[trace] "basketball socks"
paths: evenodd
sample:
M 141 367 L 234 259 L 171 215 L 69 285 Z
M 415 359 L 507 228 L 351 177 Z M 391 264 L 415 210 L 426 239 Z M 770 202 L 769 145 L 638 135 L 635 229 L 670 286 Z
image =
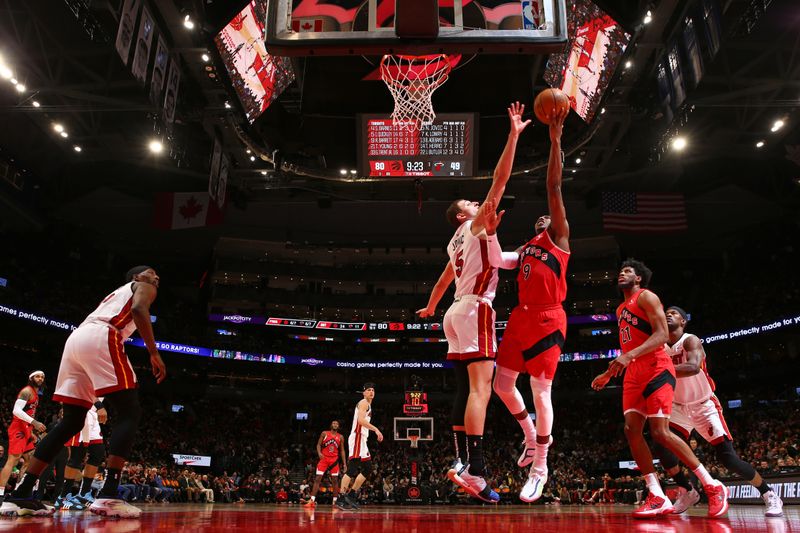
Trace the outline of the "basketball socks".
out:
M 551 442 L 550 435 L 545 436 L 537 436 L 536 441 L 537 441 L 535 450 L 534 461 L 534 471 L 538 474 L 542 476 L 546 475 L 548 470 L 547 467 L 547 460 L 549 448 Z M 539 442 L 541 440 L 545 440 L 545 443 Z
M 467 435 L 467 460 L 469 464 L 469 473 L 478 476 L 484 476 L 485 466 L 482 447 L 483 439 L 483 435 Z
M 762 479 L 762 484 L 756 487 L 762 496 L 766 493 L 772 490 L 768 485 L 767 482 Z
M 695 489 L 687 477 L 681 469 L 679 472 L 672 476 L 672 478 L 677 485 L 685 489 L 690 492 Z
M 121 469 L 106 468 L 106 476 L 104 485 L 98 497 L 101 498 L 119 499 L 118 492 L 117 491 L 121 475 Z
M 524 434 L 526 445 L 532 445 L 535 441 L 536 437 L 534 424 L 527 410 L 523 410 L 523 411 L 514 415 L 522 429 Z
M 714 485 L 715 481 L 701 463 L 697 468 L 693 470 L 694 473 L 700 481 L 703 486 Z
M 20 498 L 22 499 L 31 497 L 34 486 L 38 480 L 39 476 L 28 472 L 26 472 L 21 481 L 17 486 L 12 495 L 13 498 Z
M 458 430 L 454 430 L 453 433 L 454 442 L 456 459 L 458 459 L 462 464 L 466 464 L 467 460 L 467 437 L 465 431 Z
M 82 483 L 81 485 L 79 494 L 84 495 L 91 491 L 91 487 L 93 480 L 93 478 L 89 477 L 83 477 Z
M 653 496 L 660 497 L 666 499 L 666 497 L 655 473 L 649 473 L 644 476 L 647 487 L 649 491 Z

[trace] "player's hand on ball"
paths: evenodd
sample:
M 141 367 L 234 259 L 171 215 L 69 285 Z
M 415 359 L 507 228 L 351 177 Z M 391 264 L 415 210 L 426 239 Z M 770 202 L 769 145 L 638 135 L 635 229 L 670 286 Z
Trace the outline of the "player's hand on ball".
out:
M 569 113 L 570 108 L 566 108 L 555 112 L 551 115 L 551 119 L 549 125 L 549 133 L 551 142 L 556 142 L 560 141 L 562 135 L 564 122 Z
M 165 379 L 166 375 L 166 367 L 159 353 L 155 353 L 150 356 L 150 360 L 153 374 L 159 384 Z

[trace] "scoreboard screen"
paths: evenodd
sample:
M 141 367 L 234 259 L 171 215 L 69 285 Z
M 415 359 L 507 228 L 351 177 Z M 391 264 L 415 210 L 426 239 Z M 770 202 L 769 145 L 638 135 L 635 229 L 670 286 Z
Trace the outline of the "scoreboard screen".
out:
M 358 157 L 360 176 L 379 177 L 473 176 L 476 154 L 477 122 L 475 113 L 462 113 L 454 114 L 442 113 L 437 115 L 433 123 L 418 130 L 412 131 L 394 123 L 388 115 L 359 114 L 359 152 Z

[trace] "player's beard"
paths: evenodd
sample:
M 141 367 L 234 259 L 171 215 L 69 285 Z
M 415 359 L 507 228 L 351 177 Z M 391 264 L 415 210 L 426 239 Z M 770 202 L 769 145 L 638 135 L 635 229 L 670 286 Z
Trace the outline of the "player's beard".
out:
M 622 291 L 631 289 L 633 288 L 635 283 L 632 281 L 630 282 L 625 282 L 619 283 L 618 281 L 618 289 Z

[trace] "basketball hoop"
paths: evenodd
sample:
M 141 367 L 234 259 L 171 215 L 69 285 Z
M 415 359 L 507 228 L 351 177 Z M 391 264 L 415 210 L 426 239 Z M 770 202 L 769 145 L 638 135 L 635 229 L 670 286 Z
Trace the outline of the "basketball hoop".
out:
M 449 56 L 445 54 L 419 56 L 401 55 L 384 55 L 380 64 L 381 77 L 386 84 L 395 102 L 395 106 L 391 117 L 395 123 L 408 130 L 415 131 L 426 125 L 431 125 L 435 117 L 431 99 L 433 92 L 447 80 L 452 67 Z
M 420 436 L 418 435 L 409 435 L 408 438 L 410 441 L 412 450 L 413 449 L 417 449 L 418 447 Z

